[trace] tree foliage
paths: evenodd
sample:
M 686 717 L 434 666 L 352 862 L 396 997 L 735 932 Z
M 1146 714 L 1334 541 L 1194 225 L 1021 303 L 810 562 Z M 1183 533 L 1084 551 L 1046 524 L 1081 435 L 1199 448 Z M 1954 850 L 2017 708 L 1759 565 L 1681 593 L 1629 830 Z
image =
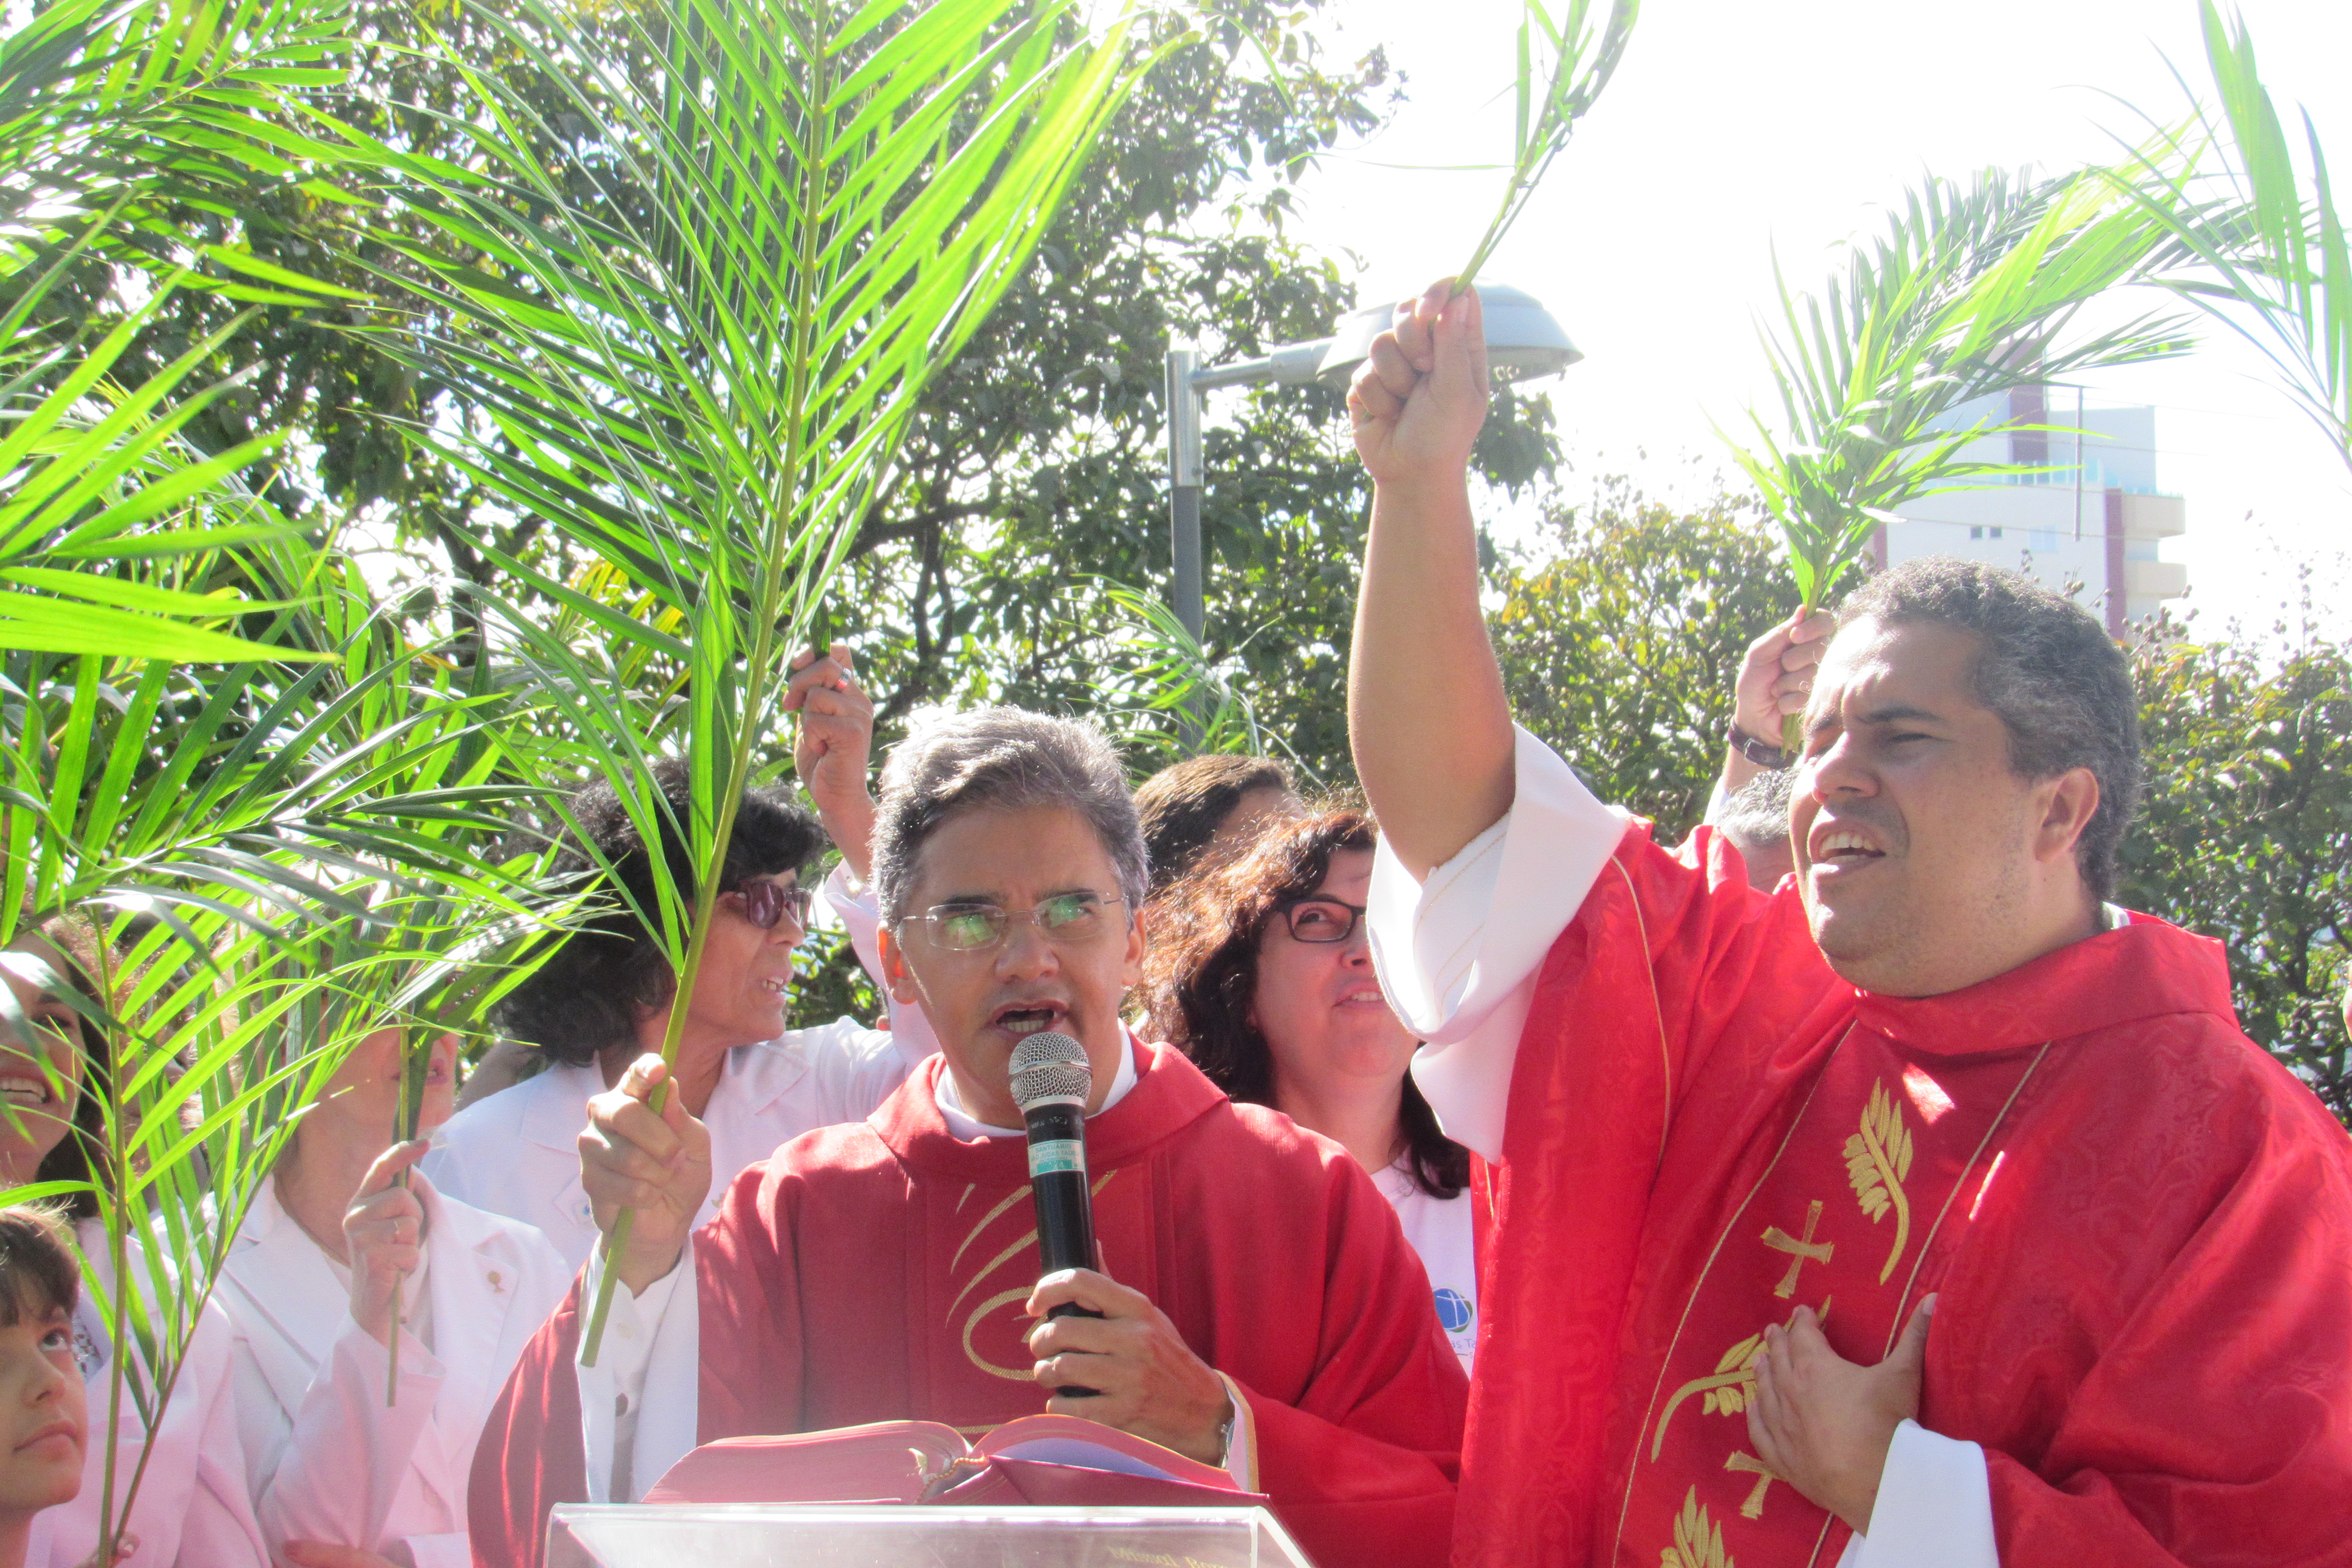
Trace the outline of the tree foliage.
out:
M 2305 1079 L 2336 1115 L 2352 1123 L 2352 1045 L 2342 1022 L 2347 987 L 2352 985 L 2352 646 L 2314 638 L 2273 668 L 2246 645 L 2187 643 L 2142 650 L 2137 661 L 2148 783 L 2145 809 L 2124 846 L 2124 901 L 2217 939 L 2227 950 L 2241 1023 L 2249 1035 Z
M 1736 676 L 1748 641 L 1797 608 L 1797 593 L 1778 566 L 1774 539 L 1750 501 L 1727 494 L 1687 514 L 1648 500 L 1616 479 L 1582 507 L 1550 506 L 1535 543 L 1505 556 L 1489 576 L 1502 601 L 1490 616 L 1490 627 L 1515 716 L 1580 770 L 1600 795 L 1654 820 L 1669 843 L 1699 823 L 1722 760 Z

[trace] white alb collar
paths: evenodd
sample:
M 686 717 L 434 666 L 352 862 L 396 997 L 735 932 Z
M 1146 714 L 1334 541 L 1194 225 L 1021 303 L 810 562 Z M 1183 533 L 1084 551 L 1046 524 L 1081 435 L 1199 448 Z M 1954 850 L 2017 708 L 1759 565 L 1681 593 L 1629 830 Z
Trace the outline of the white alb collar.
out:
M 996 1127 L 980 1123 L 963 1109 L 953 1075 L 943 1061 L 933 1098 L 952 1136 L 963 1142 L 987 1138 L 1026 1136 L 1024 1129 Z M 1130 1032 L 1122 1030 L 1124 1046 L 1109 1092 L 1094 1116 L 1108 1110 L 1135 1087 L 1139 1079 L 1133 1063 L 1138 1043 Z

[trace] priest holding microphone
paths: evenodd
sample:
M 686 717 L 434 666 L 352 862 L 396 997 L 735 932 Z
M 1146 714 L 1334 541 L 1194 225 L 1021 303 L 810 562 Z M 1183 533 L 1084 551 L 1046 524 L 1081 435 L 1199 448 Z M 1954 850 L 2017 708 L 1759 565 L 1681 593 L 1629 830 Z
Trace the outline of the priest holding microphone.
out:
M 1040 1410 L 1089 1417 L 1225 1470 L 1261 1493 L 1318 1563 L 1441 1563 L 1446 1556 L 1466 1384 L 1436 1321 L 1421 1267 L 1381 1194 L 1344 1149 L 1261 1107 L 1232 1104 L 1177 1051 L 1135 1040 L 1118 1016 L 1143 955 L 1144 848 L 1116 754 L 1097 730 L 1068 721 L 998 708 L 945 720 L 903 742 L 887 766 L 874 845 L 885 973 L 897 1001 L 921 1004 L 943 1047 L 866 1121 L 809 1132 L 732 1179 L 715 1221 L 688 1234 L 712 1180 L 707 1133 L 672 1097 L 658 1116 L 646 1104 L 663 1070 L 649 1056 L 591 1106 L 581 1144 L 584 1184 L 605 1230 L 623 1205 L 637 1211 L 624 1256 L 598 1255 L 519 1366 L 478 1448 L 470 1507 L 478 1561 L 537 1564 L 553 1504 L 633 1499 L 695 1446 L 727 1436 L 815 1431 L 893 1419 L 937 1420 L 973 1435 Z M 1013 1071 L 1015 1048 L 1046 1032 L 1076 1043 L 1066 1068 L 1085 1091 L 1083 1135 L 1043 1157 L 1083 1161 L 1101 1268 L 1040 1272 L 1032 1153 Z M 605 1266 L 618 1284 L 595 1367 L 575 1366 L 580 1322 Z

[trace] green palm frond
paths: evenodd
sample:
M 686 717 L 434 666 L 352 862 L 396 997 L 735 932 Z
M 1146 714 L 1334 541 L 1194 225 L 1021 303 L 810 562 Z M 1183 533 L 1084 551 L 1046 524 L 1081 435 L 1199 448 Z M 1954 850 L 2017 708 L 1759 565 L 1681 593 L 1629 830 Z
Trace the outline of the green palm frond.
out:
M 112 1077 L 99 1105 L 93 1179 L 81 1184 L 107 1237 L 91 1295 L 117 1346 L 100 1419 L 155 1424 L 244 1214 L 306 1106 L 354 1043 L 375 1029 L 444 1012 L 453 984 L 478 1008 L 573 914 L 523 896 L 545 858 L 536 847 L 509 845 L 510 821 L 538 793 L 518 783 L 505 736 L 530 724 L 532 697 L 498 685 L 488 663 L 456 664 L 443 647 L 408 645 L 352 564 L 317 540 L 270 529 L 230 552 L 208 547 L 157 556 L 177 567 L 211 560 L 233 571 L 253 641 L 227 668 L 194 669 L 163 658 L 17 650 L 0 658 L 0 934 L 18 948 L 0 962 L 22 965 L 34 915 L 58 916 L 87 938 L 73 949 L 85 1016 L 111 1041 Z M 102 1477 L 104 1534 L 118 1532 L 143 1475 L 143 1456 L 127 1474 Z
M 2013 387 L 2180 353 L 2189 346 L 2182 319 L 2145 314 L 2115 328 L 2071 333 L 2077 314 L 2093 300 L 2145 279 L 2171 253 L 2166 228 L 2095 170 L 2040 181 L 1988 170 L 1966 186 L 1934 178 L 1911 193 L 1879 240 L 1855 250 L 1843 275 L 1819 295 L 1799 295 L 1780 282 L 1782 331 L 1764 337 L 1784 416 L 1778 428 L 1752 411 L 1753 446 L 1726 437 L 1785 535 L 1793 579 L 1807 607 L 1824 604 L 1866 551 L 1874 530 L 1906 500 L 2021 470 L 1965 456 L 1966 448 L 2002 421 L 1958 422 L 1962 405 Z
M 593 44 L 576 40 L 553 0 L 475 7 L 533 85 L 480 74 L 472 107 L 443 126 L 464 157 L 428 160 L 346 132 L 354 157 L 384 171 L 408 213 L 480 261 L 460 266 L 389 229 L 379 237 L 424 294 L 402 352 L 457 393 L 478 416 L 416 432 L 456 471 L 626 581 L 638 603 L 626 608 L 581 576 L 562 580 L 480 540 L 483 554 L 530 598 L 487 596 L 479 608 L 496 647 L 547 700 L 557 737 L 541 759 L 569 779 L 603 776 L 648 841 L 682 835 L 702 876 L 688 889 L 662 880 L 645 921 L 691 986 L 737 803 L 779 727 L 785 658 L 813 630 L 826 585 L 858 525 L 888 482 L 898 446 L 936 366 L 950 362 L 1024 267 L 1110 114 L 1152 59 L 1129 46 L 1127 19 L 1091 30 L 1069 0 L 874 0 L 857 6 L 820 0 L 653 0 Z M 662 753 L 683 757 L 692 782 L 688 820 L 672 823 L 646 764 Z M 675 1052 L 684 1010 L 674 1012 L 666 1050 Z M 584 1343 L 594 1353 L 602 1304 Z
M 2246 341 L 2270 362 L 2288 393 L 2352 466 L 2352 247 L 2336 204 L 2324 147 L 2308 110 L 2300 115 L 2305 160 L 2300 167 L 2282 117 L 2259 72 L 2252 37 L 2240 16 L 2225 20 L 2213 0 L 2199 0 L 2203 37 L 2220 112 L 2200 102 L 2188 131 L 2162 132 L 2115 174 L 2118 184 L 2140 201 L 2186 252 L 2186 265 L 2166 279 L 2180 295 Z
M 240 551 L 292 535 L 293 527 L 244 485 L 242 476 L 286 446 L 290 432 L 275 431 L 210 452 L 187 435 L 215 403 L 238 395 L 246 374 L 221 378 L 210 368 L 260 306 L 357 300 L 352 290 L 301 278 L 236 244 L 191 239 L 182 207 L 221 209 L 223 196 L 290 167 L 270 123 L 281 94 L 334 85 L 342 75 L 329 60 L 349 28 L 345 0 L 63 0 L 34 10 L 0 38 L 0 647 L 221 663 L 274 656 L 228 626 L 283 606 L 238 591 L 231 566 Z M 248 308 L 137 381 L 125 377 L 134 342 L 192 289 L 247 300 Z M 142 275 L 111 291 L 123 307 L 110 326 L 96 322 L 68 285 L 125 268 Z
M 59 911 L 89 939 L 73 951 L 86 1017 L 111 1041 L 112 1081 L 102 1097 L 96 1177 L 80 1187 L 95 1202 L 109 1247 L 92 1295 L 118 1347 L 107 1396 L 110 1424 L 135 1415 L 152 1430 L 246 1209 L 289 1137 L 298 1114 L 360 1037 L 437 1010 L 436 999 L 458 979 L 480 995 L 483 970 L 523 962 L 564 918 L 518 898 L 537 862 L 510 863 L 499 842 L 525 790 L 509 783 L 497 728 L 512 717 L 509 700 L 430 650 L 402 647 L 364 611 L 348 648 L 331 662 L 244 665 L 210 682 L 162 661 L 16 654 L 0 688 L 10 746 L 0 759 L 0 938 L 25 939 L 27 911 Z M 107 1530 L 118 1530 L 141 1480 L 140 1470 L 105 1479 Z
M 198 587 L 220 563 L 257 545 L 291 539 L 298 530 L 242 482 L 244 473 L 283 446 L 290 434 L 281 430 L 207 455 L 187 439 L 185 427 L 214 402 L 234 393 L 244 374 L 204 384 L 205 362 L 246 324 L 242 314 L 132 387 L 112 377 L 131 340 L 170 298 L 168 285 L 97 340 L 0 355 L 0 647 L 191 662 L 312 658 L 300 650 L 267 647 L 222 626 L 289 605 L 226 587 Z
M 1098 708 L 1116 736 L 1128 749 L 1172 762 L 1188 755 L 1223 752 L 1269 755 L 1279 750 L 1308 784 L 1319 783 L 1314 770 L 1279 735 L 1264 728 L 1246 692 L 1212 661 L 1176 613 L 1159 597 L 1108 580 L 1098 580 L 1102 595 L 1117 615 L 1115 650 L 1106 661 L 1118 673 L 1100 691 Z
M 1557 156 L 1568 146 L 1578 121 L 1591 109 L 1613 75 L 1638 16 L 1640 0 L 1612 0 L 1596 37 L 1593 0 L 1565 0 L 1564 13 L 1556 24 L 1544 0 L 1523 0 L 1522 18 L 1516 36 L 1515 122 L 1510 179 L 1497 212 L 1453 284 L 1457 294 L 1471 287 L 1488 257 L 1512 226 Z M 1549 60 L 1548 78 L 1536 75 L 1538 60 Z
M 0 234 L 18 238 L 98 227 L 141 231 L 143 243 L 115 247 L 127 259 L 184 248 L 187 237 L 169 216 L 175 201 L 224 211 L 224 196 L 262 178 L 298 172 L 278 121 L 286 94 L 338 88 L 354 26 L 350 0 L 58 0 L 37 7 L 0 38 Z M 260 286 L 288 276 L 234 246 L 218 247 L 226 263 Z

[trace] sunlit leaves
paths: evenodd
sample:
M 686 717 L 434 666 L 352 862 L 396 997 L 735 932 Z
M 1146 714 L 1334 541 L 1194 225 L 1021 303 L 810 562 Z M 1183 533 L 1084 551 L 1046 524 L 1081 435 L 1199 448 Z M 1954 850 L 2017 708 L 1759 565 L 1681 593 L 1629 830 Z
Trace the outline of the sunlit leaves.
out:
M 1118 674 L 1097 695 L 1097 709 L 1115 736 L 1151 769 L 1195 753 L 1233 752 L 1264 756 L 1284 753 L 1307 784 L 1322 783 L 1313 764 L 1292 750 L 1287 740 L 1262 727 L 1253 699 L 1232 669 L 1212 660 L 1171 608 L 1159 596 L 1105 581 L 1097 585 L 1116 626 L 1117 650 L 1109 657 Z
M 471 17 L 562 97 L 554 110 L 507 76 L 476 72 L 472 111 L 441 117 L 462 157 L 426 158 L 345 130 L 353 154 L 378 169 L 381 194 L 478 261 L 459 265 L 388 228 L 376 237 L 422 283 L 405 352 L 478 414 L 417 432 L 437 456 L 514 511 L 543 521 L 616 581 L 558 580 L 480 537 L 474 545 L 533 600 L 485 592 L 472 606 L 557 718 L 536 776 L 603 776 L 646 841 L 683 837 L 698 876 L 676 886 L 658 857 L 655 906 L 637 911 L 691 988 L 737 805 L 779 729 L 783 661 L 814 631 L 827 584 L 887 478 L 923 390 L 1020 273 L 1109 115 L 1151 59 L 1127 47 L 1125 22 L 1090 29 L 1066 0 L 960 0 L 850 6 L 829 0 L 656 0 L 594 36 L 573 33 L 554 0 L 478 5 Z M 674 822 L 649 773 L 661 755 L 681 757 L 691 783 L 687 820 Z M 658 665 L 666 688 L 646 695 L 616 676 Z M 554 164 L 547 148 L 593 145 L 601 157 Z
M 1597 100 L 1617 67 L 1639 13 L 1639 0 L 1611 0 L 1606 19 L 1596 26 L 1593 0 L 1564 0 L 1563 13 L 1556 22 L 1545 0 L 1522 0 L 1522 19 L 1516 34 L 1514 141 L 1509 181 L 1498 211 L 1454 282 L 1457 294 L 1472 285 L 1487 258 L 1514 223 L 1557 156 L 1568 146 L 1577 122 Z
M 2253 41 L 2241 18 L 2225 19 L 2212 0 L 2200 0 L 2203 37 L 2219 110 L 2200 101 L 2189 132 L 2165 132 L 2114 174 L 2189 252 L 2189 265 L 2167 278 L 2171 287 L 2249 342 L 2271 362 L 2287 388 L 2347 464 L 2352 466 L 2352 256 L 2317 128 L 2306 110 L 2297 138 L 2291 138 L 2258 69 Z
M 2226 948 L 2238 1016 L 2247 1033 L 2302 1077 L 2338 1117 L 2352 1122 L 2352 1041 L 2342 1026 L 2347 989 L 2352 989 L 2352 647 L 2306 636 L 2280 663 L 2259 658 L 2247 646 L 2180 640 L 2139 650 L 2135 668 L 2147 780 L 2144 805 L 2122 851 L 2123 900 L 2219 940 Z
M 1897 505 L 1921 496 L 2021 471 L 1964 453 L 2001 420 L 1959 421 L 1961 405 L 2009 388 L 2182 353 L 2189 345 L 2179 321 L 2143 315 L 2117 327 L 2071 333 L 2076 317 L 2089 302 L 2149 275 L 2169 251 L 2166 226 L 2095 170 L 2042 181 L 1987 170 L 1966 186 L 1935 178 L 1911 192 L 1880 239 L 1855 247 L 1842 274 L 1819 294 L 1798 294 L 1780 283 L 1782 329 L 1764 337 L 1784 416 L 1777 426 L 1751 410 L 1754 446 L 1732 442 L 1735 454 L 1785 534 L 1791 574 L 1805 605 L 1826 604 Z

